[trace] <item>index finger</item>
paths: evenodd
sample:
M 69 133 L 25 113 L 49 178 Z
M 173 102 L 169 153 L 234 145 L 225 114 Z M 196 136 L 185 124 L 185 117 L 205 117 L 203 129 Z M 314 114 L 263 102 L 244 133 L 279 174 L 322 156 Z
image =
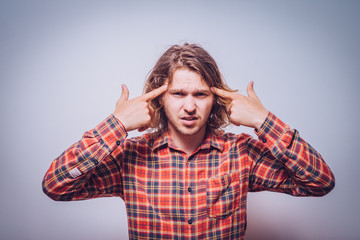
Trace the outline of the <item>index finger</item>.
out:
M 225 90 L 214 87 L 212 87 L 211 90 L 213 93 L 219 96 L 227 99 L 231 99 L 232 100 L 236 98 L 236 93 L 227 91 Z
M 150 101 L 154 99 L 163 93 L 166 92 L 168 87 L 166 83 L 165 85 L 164 85 L 149 92 L 143 95 L 142 98 L 146 101 Z

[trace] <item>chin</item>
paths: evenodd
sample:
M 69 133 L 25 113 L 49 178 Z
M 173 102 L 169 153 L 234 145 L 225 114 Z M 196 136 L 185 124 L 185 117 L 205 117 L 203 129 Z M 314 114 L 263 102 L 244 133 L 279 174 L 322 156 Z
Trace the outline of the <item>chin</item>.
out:
M 193 136 L 200 132 L 201 128 L 193 128 L 191 129 L 185 128 L 183 129 L 178 129 L 178 132 L 185 136 Z
M 192 136 L 196 134 L 198 132 L 181 132 L 182 135 L 187 136 Z
M 171 128 L 173 132 L 174 130 L 174 133 L 185 136 L 194 136 L 200 132 L 201 132 L 204 127 L 205 129 L 205 126 L 200 126 L 202 125 L 197 124 L 193 126 L 187 126 L 180 124 L 173 124 L 171 121 L 169 125 L 169 131 Z

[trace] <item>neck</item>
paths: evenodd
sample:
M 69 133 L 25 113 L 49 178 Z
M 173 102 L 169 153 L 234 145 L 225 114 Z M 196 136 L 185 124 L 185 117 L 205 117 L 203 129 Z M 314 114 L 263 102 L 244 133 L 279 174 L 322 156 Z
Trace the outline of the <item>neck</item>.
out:
M 184 135 L 180 133 L 174 129 L 169 128 L 169 132 L 170 136 L 178 148 L 183 151 L 188 155 L 192 154 L 199 146 L 203 143 L 206 131 L 205 127 L 201 129 L 196 133 L 192 135 Z

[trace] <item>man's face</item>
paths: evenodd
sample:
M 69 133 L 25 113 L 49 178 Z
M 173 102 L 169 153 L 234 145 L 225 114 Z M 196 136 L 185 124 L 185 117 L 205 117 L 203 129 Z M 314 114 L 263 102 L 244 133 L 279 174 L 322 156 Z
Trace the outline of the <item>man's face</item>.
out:
M 173 75 L 173 78 L 168 87 L 168 90 L 163 97 L 163 102 L 164 108 L 168 121 L 168 127 L 170 135 L 185 136 L 192 136 L 198 134 L 205 134 L 206 128 L 206 123 L 212 108 L 214 97 L 207 84 L 198 73 L 185 68 L 182 68 L 175 71 Z

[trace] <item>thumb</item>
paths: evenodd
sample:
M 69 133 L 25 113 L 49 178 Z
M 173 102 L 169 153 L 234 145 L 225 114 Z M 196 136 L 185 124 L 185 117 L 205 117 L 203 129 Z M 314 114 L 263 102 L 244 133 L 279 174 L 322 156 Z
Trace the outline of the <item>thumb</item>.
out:
M 247 86 L 247 93 L 248 97 L 257 97 L 254 90 L 254 83 L 252 80 Z
M 120 85 L 122 86 L 122 91 L 119 101 L 122 102 L 127 101 L 129 97 L 129 91 L 126 85 L 124 84 Z

